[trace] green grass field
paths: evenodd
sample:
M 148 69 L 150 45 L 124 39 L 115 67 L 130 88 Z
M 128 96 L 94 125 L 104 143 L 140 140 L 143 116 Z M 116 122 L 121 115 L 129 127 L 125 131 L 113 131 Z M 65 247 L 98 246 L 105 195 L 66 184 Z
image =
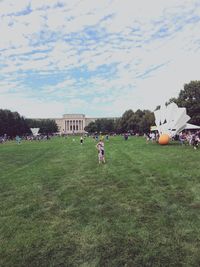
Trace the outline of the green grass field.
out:
M 194 150 L 190 147 L 177 144 L 172 144 L 168 146 L 160 146 L 156 144 L 146 144 L 144 138 L 132 137 L 126 142 L 122 137 L 111 137 L 109 142 L 105 142 L 106 156 L 106 165 L 99 165 L 94 140 L 90 138 L 86 139 L 82 147 L 78 137 L 74 143 L 71 139 L 58 138 L 49 141 L 33 142 L 23 142 L 20 146 L 12 142 L 0 146 L 0 266 L 40 267 L 63 266 L 111 266 L 115 267 L 128 266 L 168 266 L 180 267 L 200 266 L 200 150 Z

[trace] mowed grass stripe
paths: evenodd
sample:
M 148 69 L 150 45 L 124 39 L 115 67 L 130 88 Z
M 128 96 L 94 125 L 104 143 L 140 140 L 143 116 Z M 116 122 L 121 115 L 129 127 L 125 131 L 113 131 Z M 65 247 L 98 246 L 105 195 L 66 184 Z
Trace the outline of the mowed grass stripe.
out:
M 106 154 L 106 165 L 98 164 L 97 151 L 95 147 L 96 143 L 92 138 L 86 138 L 82 147 L 77 136 L 75 143 L 70 136 L 68 139 L 58 138 L 45 142 L 24 142 L 19 147 L 13 142 L 0 147 L 1 164 L 0 188 L 0 266 L 199 266 L 200 206 L 200 182 L 199 151 L 195 151 L 190 147 L 182 147 L 176 144 L 163 147 L 156 144 L 146 144 L 144 138 L 131 137 L 128 141 L 124 141 L 122 137 L 111 137 L 109 142 L 105 142 Z

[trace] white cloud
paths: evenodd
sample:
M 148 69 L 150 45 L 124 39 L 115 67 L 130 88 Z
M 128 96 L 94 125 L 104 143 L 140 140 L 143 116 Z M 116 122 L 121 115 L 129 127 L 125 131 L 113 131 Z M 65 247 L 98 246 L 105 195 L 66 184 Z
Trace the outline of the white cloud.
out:
M 55 101 L 47 102 L 49 101 L 41 101 L 36 99 L 32 99 L 28 98 L 23 95 L 19 94 L 1 94 L 0 100 L 0 104 L 1 108 L 9 109 L 13 111 L 17 111 L 22 115 L 28 118 L 53 118 L 60 117 L 65 111 L 65 106 L 63 103 Z
M 67 112 L 89 111 L 98 114 L 119 115 L 129 108 L 148 108 L 153 109 L 162 101 L 167 101 L 171 96 L 176 96 L 185 83 L 195 79 L 199 79 L 198 72 L 200 65 L 199 61 L 200 36 L 199 32 L 200 22 L 200 6 L 197 0 L 156 0 L 148 1 L 142 0 L 138 1 L 134 0 L 104 0 L 97 2 L 91 0 L 61 1 L 47 0 L 41 1 L 37 0 L 31 1 L 26 0 L 14 1 L 0 1 L 0 29 L 2 34 L 0 42 L 0 76 L 2 81 L 0 85 L 1 105 L 16 109 L 29 116 L 41 112 L 41 116 L 50 111 L 49 115 Z M 35 88 L 31 87 L 27 82 L 31 72 L 38 73 L 38 76 L 53 75 L 63 75 L 63 80 L 58 79 L 57 84 L 53 85 L 46 79 L 45 83 Z M 46 98 L 48 103 L 37 100 L 37 95 Z M 20 96 L 16 95 L 16 91 L 24 93 Z M 34 103 L 37 103 L 37 113 L 34 109 Z M 15 93 L 12 98 L 11 92 L 13 87 Z M 62 99 L 60 108 L 58 107 L 60 99 Z M 34 94 L 34 100 L 29 99 Z M 43 103 L 46 108 L 42 108 Z
M 2 0 L 4 1 L 0 1 L 0 16 L 3 16 L 11 14 L 15 14 L 19 12 L 23 11 L 27 8 L 30 3 L 30 0 L 22 0 L 18 1 L 6 0 Z

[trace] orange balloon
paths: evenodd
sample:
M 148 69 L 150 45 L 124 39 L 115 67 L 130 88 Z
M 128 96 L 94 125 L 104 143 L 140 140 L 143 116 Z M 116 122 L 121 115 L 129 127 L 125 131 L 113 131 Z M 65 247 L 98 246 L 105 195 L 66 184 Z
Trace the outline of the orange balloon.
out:
M 159 142 L 160 145 L 167 145 L 168 144 L 170 139 L 169 135 L 165 134 L 162 134 L 159 138 L 158 142 Z

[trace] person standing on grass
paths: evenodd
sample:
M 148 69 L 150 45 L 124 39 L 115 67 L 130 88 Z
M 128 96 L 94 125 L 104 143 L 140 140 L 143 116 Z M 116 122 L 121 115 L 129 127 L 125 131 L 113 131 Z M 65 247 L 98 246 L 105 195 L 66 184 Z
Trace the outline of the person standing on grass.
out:
M 80 142 L 82 146 L 83 143 L 83 137 L 81 135 Z
M 16 139 L 16 142 L 19 146 L 21 142 L 21 138 L 17 135 L 15 139 Z
M 144 135 L 146 139 L 146 144 L 148 144 L 151 139 L 150 134 L 148 133 Z
M 193 148 L 196 150 L 198 147 L 199 142 L 199 138 L 197 134 L 195 136 L 194 134 L 193 141 Z
M 105 155 L 104 144 L 103 140 L 101 140 L 97 143 L 96 147 L 98 151 L 98 155 L 99 165 L 101 162 L 105 163 Z

